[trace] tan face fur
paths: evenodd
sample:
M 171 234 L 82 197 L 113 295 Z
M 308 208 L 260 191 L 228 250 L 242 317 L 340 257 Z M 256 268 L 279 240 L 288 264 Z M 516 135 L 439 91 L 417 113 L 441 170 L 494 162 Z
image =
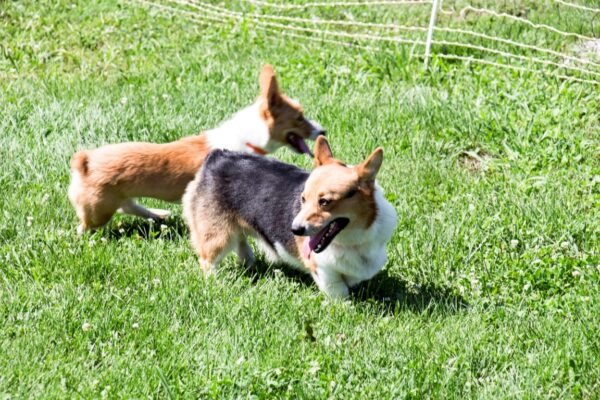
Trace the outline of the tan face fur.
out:
M 298 103 L 290 99 L 284 94 L 280 92 L 273 68 L 269 65 L 265 65 L 261 72 L 259 80 L 262 102 L 260 111 L 262 117 L 266 122 L 269 128 L 271 139 L 287 146 L 288 142 L 287 138 L 290 133 L 298 135 L 301 139 L 315 139 L 319 134 L 324 133 L 323 129 L 318 123 L 305 119 L 303 110 Z
M 376 216 L 376 210 L 374 197 L 375 183 L 375 178 L 383 160 L 383 151 L 380 147 L 374 151 L 365 162 L 350 168 L 334 158 L 325 137 L 318 137 L 315 146 L 315 168 L 306 182 L 302 195 L 302 208 L 294 220 L 294 226 L 304 226 L 307 236 L 314 235 L 335 219 L 344 217 L 350 220 L 347 230 L 354 228 L 364 229 L 370 227 Z

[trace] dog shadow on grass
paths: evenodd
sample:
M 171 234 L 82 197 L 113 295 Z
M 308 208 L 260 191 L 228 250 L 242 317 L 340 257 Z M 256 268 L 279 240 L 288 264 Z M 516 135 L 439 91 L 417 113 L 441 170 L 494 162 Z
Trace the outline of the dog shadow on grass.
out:
M 434 310 L 439 310 L 448 313 L 454 313 L 469 306 L 464 298 L 455 294 L 448 288 L 438 287 L 430 285 L 412 285 L 398 277 L 391 275 L 388 270 L 384 269 L 370 280 L 362 283 L 350 290 L 350 300 L 358 304 L 362 304 L 374 307 L 384 314 L 395 314 L 400 311 L 407 310 L 417 313 L 425 313 Z M 165 240 L 176 240 L 189 237 L 189 229 L 181 217 L 175 216 L 161 222 L 155 222 L 137 218 L 123 218 L 113 222 L 103 229 L 102 236 L 115 240 L 123 238 L 136 238 L 142 240 L 160 239 Z M 272 264 L 264 260 L 259 252 L 256 262 L 250 267 L 241 268 L 242 274 L 249 278 L 254 282 L 264 278 L 272 278 L 281 273 L 287 278 L 318 290 L 311 276 L 284 265 Z
M 164 240 L 175 240 L 179 238 L 187 238 L 189 235 L 189 229 L 181 217 L 177 216 L 172 216 L 166 220 L 159 222 L 138 218 L 124 217 L 116 221 L 112 221 L 109 225 L 103 228 L 102 236 L 112 240 L 118 240 L 122 238 L 135 238 L 143 240 L 161 239 Z
M 363 282 L 356 287 L 351 289 L 352 298 L 358 301 L 372 304 L 385 313 L 393 314 L 403 310 L 409 310 L 416 313 L 426 313 L 434 310 L 443 311 L 447 313 L 455 313 L 468 307 L 467 301 L 461 296 L 452 293 L 451 289 L 427 284 L 414 285 L 391 274 L 386 268 L 379 273 L 369 281 Z
M 416 313 L 427 313 L 435 310 L 453 314 L 468 307 L 466 300 L 462 297 L 452 293 L 449 288 L 442 288 L 429 285 L 412 285 L 398 277 L 391 275 L 388 270 L 384 269 L 370 280 L 362 283 L 350 290 L 350 302 L 367 305 L 375 308 L 383 314 L 392 315 L 402 311 L 410 311 Z M 258 258 L 254 266 L 243 268 L 243 274 L 255 282 L 263 278 L 273 277 L 277 274 L 283 274 L 285 277 L 318 290 L 311 276 L 282 265 L 274 265 Z

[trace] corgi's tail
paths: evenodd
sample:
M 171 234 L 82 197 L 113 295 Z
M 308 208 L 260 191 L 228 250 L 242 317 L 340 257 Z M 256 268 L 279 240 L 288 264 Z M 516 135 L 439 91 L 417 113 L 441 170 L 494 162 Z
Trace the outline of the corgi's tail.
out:
M 71 170 L 80 172 L 79 173 L 83 176 L 87 175 L 88 171 L 88 154 L 84 151 L 79 151 L 72 156 L 71 163 Z

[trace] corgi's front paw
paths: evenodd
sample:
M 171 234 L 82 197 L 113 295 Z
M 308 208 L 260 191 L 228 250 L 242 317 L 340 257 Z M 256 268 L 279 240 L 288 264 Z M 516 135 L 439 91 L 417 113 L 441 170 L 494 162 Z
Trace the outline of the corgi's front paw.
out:
M 312 275 L 320 290 L 326 293 L 330 297 L 334 299 L 343 299 L 348 297 L 349 293 L 349 289 L 341 274 L 334 271 L 321 270 L 317 269 Z
M 81 236 L 85 233 L 86 230 L 84 226 L 82 225 L 84 224 L 80 224 L 77 228 L 77 233 L 80 237 Z

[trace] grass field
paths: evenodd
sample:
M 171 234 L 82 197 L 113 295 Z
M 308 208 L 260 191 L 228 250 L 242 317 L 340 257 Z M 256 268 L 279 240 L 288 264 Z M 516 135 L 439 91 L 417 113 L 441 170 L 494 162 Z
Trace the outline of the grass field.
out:
M 137 4 L 107 0 L 0 1 L 0 398 L 142 398 L 417 398 L 600 398 L 600 99 L 598 86 L 476 65 L 436 60 L 427 74 L 408 48 L 387 44 L 378 52 L 309 41 L 254 30 L 246 22 L 204 25 Z M 219 276 L 204 279 L 188 243 L 180 206 L 145 200 L 145 204 L 170 208 L 176 216 L 163 226 L 119 215 L 104 229 L 80 238 L 75 233 L 77 219 L 66 197 L 69 157 L 77 149 L 130 140 L 165 142 L 212 127 L 256 97 L 258 68 L 267 61 L 275 66 L 283 89 L 303 104 L 307 115 L 326 126 L 335 155 L 351 164 L 362 160 L 375 146 L 384 146 L 386 158 L 378 180 L 399 213 L 399 225 L 388 248 L 389 260 L 381 274 L 355 291 L 349 301 L 329 301 L 309 279 L 263 262 L 249 271 L 237 267 L 234 256 L 227 259 Z M 584 20 L 565 10 L 557 20 L 552 7 L 522 6 L 541 22 L 581 24 L 572 29 L 591 35 Z M 353 10 L 357 19 L 384 21 L 417 17 L 426 22 L 428 9 L 414 15 L 372 7 Z M 489 19 L 479 22 L 483 28 L 521 37 L 534 37 L 531 30 L 509 30 L 506 24 Z M 311 160 L 283 149 L 273 156 L 309 169 Z M 540 39 L 545 45 L 564 50 L 574 43 Z M 318 10 L 330 18 L 347 18 L 338 8 Z

